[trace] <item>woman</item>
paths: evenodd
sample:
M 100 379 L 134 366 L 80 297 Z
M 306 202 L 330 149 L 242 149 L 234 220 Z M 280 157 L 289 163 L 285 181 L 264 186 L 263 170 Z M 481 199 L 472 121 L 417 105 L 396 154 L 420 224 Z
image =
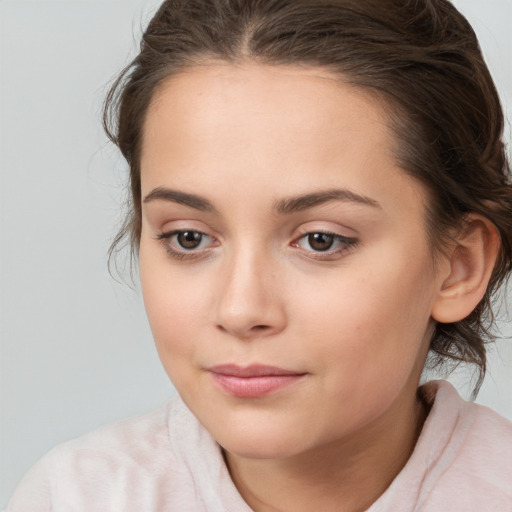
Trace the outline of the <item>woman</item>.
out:
M 172 1 L 164 2 L 145 32 L 139 55 L 111 89 L 106 106 L 106 129 L 129 163 L 133 208 L 116 243 L 127 235 L 138 254 L 144 300 L 160 358 L 180 397 L 157 413 L 106 428 L 55 449 L 30 472 L 15 495 L 8 510 L 469 510 L 508 510 L 512 505 L 511 459 L 512 428 L 509 422 L 478 406 L 465 404 L 446 382 L 417 387 L 425 364 L 450 358 L 477 364 L 483 377 L 491 295 L 511 271 L 512 195 L 502 139 L 503 118 L 497 95 L 470 26 L 449 2 L 367 1 Z

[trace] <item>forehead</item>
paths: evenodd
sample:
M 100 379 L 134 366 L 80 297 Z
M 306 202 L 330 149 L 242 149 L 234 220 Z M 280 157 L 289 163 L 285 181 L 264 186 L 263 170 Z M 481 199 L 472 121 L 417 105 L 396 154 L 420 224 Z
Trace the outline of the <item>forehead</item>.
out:
M 149 108 L 144 128 L 141 161 L 143 194 L 153 187 L 172 184 L 173 188 L 217 190 L 224 183 L 245 193 L 256 189 L 263 180 L 267 185 L 266 190 L 269 200 L 276 200 L 281 195 L 294 195 L 315 188 L 345 187 L 363 195 L 381 194 L 392 191 L 399 196 L 402 185 L 420 187 L 397 166 L 394 156 L 395 137 L 388 124 L 386 106 L 372 95 L 343 81 L 340 77 L 319 68 L 249 64 L 235 66 L 227 64 L 209 63 L 191 68 L 166 80 L 157 91 Z
M 286 138 L 292 133 L 297 137 L 301 135 L 310 142 L 308 146 L 328 142 L 328 132 L 335 136 L 340 131 L 363 131 L 371 138 L 374 145 L 389 146 L 394 141 L 387 126 L 388 117 L 383 103 L 377 100 L 375 96 L 351 85 L 338 76 L 320 68 L 292 66 L 274 66 L 253 64 L 235 65 L 219 63 L 208 63 L 190 68 L 164 81 L 156 91 L 149 108 L 144 128 L 143 151 L 147 146 L 147 140 L 168 135 L 178 136 L 192 133 L 205 144 L 208 138 L 218 143 L 222 135 L 229 133 L 233 142 L 245 138 L 255 146 L 263 143 L 270 128 L 275 136 Z

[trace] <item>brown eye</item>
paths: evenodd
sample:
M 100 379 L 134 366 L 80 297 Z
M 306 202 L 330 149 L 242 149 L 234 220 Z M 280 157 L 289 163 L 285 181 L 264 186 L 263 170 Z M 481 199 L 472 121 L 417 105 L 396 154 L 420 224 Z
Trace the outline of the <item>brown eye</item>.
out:
M 211 249 L 219 245 L 217 240 L 203 232 L 191 229 L 182 229 L 161 233 L 156 237 L 161 243 L 166 252 L 173 258 L 179 260 L 191 260 L 203 258 L 211 254 Z
M 176 241 L 182 248 L 190 250 L 198 248 L 201 244 L 204 235 L 202 233 L 195 231 L 184 231 L 176 234 Z
M 312 233 L 307 236 L 307 240 L 310 247 L 315 251 L 325 251 L 330 250 L 334 242 L 335 238 L 333 235 L 326 233 Z
M 338 257 L 346 253 L 356 246 L 358 242 L 355 238 L 350 238 L 339 234 L 319 231 L 320 232 L 310 232 L 305 234 L 292 244 L 311 254 L 312 258 L 316 254 L 316 258 L 329 258 Z

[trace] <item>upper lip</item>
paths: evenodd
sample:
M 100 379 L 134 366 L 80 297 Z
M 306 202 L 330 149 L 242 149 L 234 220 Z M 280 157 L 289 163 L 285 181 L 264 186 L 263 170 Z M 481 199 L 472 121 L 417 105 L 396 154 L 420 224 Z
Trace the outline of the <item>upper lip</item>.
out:
M 243 378 L 267 376 L 281 376 L 300 375 L 304 375 L 304 372 L 288 370 L 273 366 L 256 364 L 248 366 L 241 366 L 233 364 L 222 364 L 224 365 L 219 365 L 208 368 L 208 371 L 219 374 Z

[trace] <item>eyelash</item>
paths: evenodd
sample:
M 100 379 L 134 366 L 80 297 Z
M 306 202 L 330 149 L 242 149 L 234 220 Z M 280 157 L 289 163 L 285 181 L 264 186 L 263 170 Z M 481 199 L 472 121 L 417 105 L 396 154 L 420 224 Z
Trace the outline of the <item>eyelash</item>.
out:
M 179 230 L 172 230 L 174 231 L 160 233 L 157 238 L 162 244 L 169 255 L 174 258 L 178 260 L 190 260 L 199 258 L 205 255 L 196 250 L 192 250 L 188 251 L 184 248 L 181 250 L 176 250 L 172 248 L 172 238 L 177 235 L 187 233 L 192 233 L 202 235 L 200 236 L 205 237 L 212 238 L 205 233 L 199 230 L 195 229 L 183 229 Z
M 341 245 L 335 249 L 328 249 L 324 251 L 320 251 L 301 249 L 308 253 L 308 257 L 318 260 L 328 261 L 344 254 L 350 253 L 358 244 L 358 240 L 354 238 L 344 236 L 334 232 L 318 230 L 319 231 L 309 231 L 304 233 L 293 241 L 291 245 L 300 249 L 299 242 L 312 235 L 325 235 L 333 238 L 333 243 L 337 242 Z M 213 238 L 200 230 L 192 229 L 183 229 L 160 233 L 156 238 L 162 243 L 167 253 L 173 258 L 177 260 L 192 260 L 204 257 L 205 253 L 200 250 L 192 249 L 188 251 L 184 247 L 180 250 L 173 249 L 171 243 L 174 236 L 186 233 L 192 233 L 200 235 L 203 237 Z
M 347 237 L 334 232 L 320 230 L 314 231 L 309 231 L 303 234 L 295 240 L 292 244 L 293 247 L 299 247 L 300 241 L 312 235 L 322 235 L 332 237 L 333 243 L 337 242 L 341 245 L 334 249 L 328 249 L 324 251 L 303 250 L 308 253 L 308 257 L 320 260 L 326 261 L 334 259 L 338 256 L 350 253 L 358 244 L 358 240 L 355 238 Z

